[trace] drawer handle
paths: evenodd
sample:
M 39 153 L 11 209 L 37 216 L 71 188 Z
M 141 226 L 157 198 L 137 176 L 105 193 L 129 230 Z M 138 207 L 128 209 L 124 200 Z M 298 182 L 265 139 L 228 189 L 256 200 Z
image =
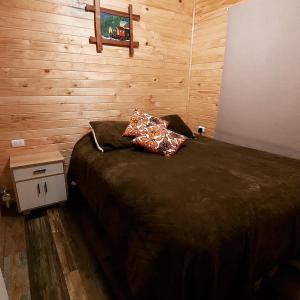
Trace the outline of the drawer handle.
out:
M 47 172 L 46 171 L 46 169 L 39 169 L 41 170 L 37 170 L 33 171 L 33 174 L 38 174 Z
M 44 186 L 45 193 L 47 193 L 47 183 L 45 181 Z
M 37 184 L 37 190 L 39 196 L 40 194 L 40 186 L 41 185 Z

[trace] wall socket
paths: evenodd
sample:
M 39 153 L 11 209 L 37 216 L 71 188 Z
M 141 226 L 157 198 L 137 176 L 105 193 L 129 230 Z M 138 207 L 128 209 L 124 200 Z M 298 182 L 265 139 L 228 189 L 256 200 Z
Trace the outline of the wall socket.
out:
M 16 148 L 17 147 L 24 147 L 25 145 L 25 140 L 23 139 L 18 139 L 14 140 L 11 140 L 11 143 L 12 147 Z
M 204 133 L 205 133 L 206 129 L 204 126 L 198 126 L 198 133 L 201 133 L 199 134 Z

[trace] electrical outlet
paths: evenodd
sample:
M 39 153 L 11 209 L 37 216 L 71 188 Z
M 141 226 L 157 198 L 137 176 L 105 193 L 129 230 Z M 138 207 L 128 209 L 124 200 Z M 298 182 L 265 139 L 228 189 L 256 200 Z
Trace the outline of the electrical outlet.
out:
M 207 129 L 203 126 L 198 126 L 198 133 L 200 133 L 200 134 L 205 132 L 206 130 Z
M 14 140 L 11 140 L 11 143 L 12 147 L 16 148 L 17 147 L 24 147 L 25 145 L 25 140 L 23 139 L 18 139 Z

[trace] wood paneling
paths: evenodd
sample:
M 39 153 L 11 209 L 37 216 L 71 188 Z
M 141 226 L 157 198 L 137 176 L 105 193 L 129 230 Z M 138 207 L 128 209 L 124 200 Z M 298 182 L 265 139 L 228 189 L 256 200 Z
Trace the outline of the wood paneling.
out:
M 193 1 L 183 0 L 174 1 L 164 0 L 102 0 L 101 5 L 108 8 L 127 11 L 129 4 L 133 4 L 133 13 L 141 15 L 141 22 L 135 22 L 135 39 L 140 42 L 140 48 L 135 51 L 134 58 L 128 58 L 128 49 L 105 46 L 102 54 L 96 54 L 95 46 L 88 43 L 89 36 L 94 34 L 93 15 L 84 11 L 85 4 L 92 4 L 92 0 L 14 0 L 0 3 L 0 182 L 9 185 L 8 155 L 29 152 L 60 150 L 68 162 L 73 145 L 82 135 L 89 130 L 88 121 L 94 119 L 126 119 L 135 107 L 142 107 L 149 112 L 159 115 L 178 112 L 187 121 L 194 132 L 199 124 L 207 127 L 207 135 L 213 136 L 215 128 L 221 84 L 226 39 L 227 21 L 227 8 L 242 0 L 195 0 L 195 8 Z M 10 147 L 10 139 L 26 138 L 26 147 L 14 149 Z M 194 23 L 193 44 L 191 50 L 192 28 Z
M 8 162 L 9 155 L 30 152 L 60 150 L 68 162 L 73 145 L 88 129 L 88 121 L 94 119 L 126 119 L 135 107 L 142 107 L 146 110 L 159 115 L 177 112 L 185 118 L 188 93 L 193 1 L 183 0 L 101 0 L 101 5 L 108 8 L 127 11 L 129 3 L 133 5 L 133 13 L 141 15 L 141 21 L 134 24 L 135 40 L 140 41 L 140 48 L 136 50 L 133 58 L 128 58 L 128 50 L 116 47 L 104 47 L 103 54 L 97 54 L 94 45 L 89 45 L 89 36 L 94 34 L 93 15 L 84 11 L 85 4 L 92 4 L 91 0 L 13 0 L 0 2 L 0 183 L 10 185 Z M 10 145 L 10 139 L 25 138 L 27 147 L 13 149 Z
M 207 130 L 206 135 L 213 136 L 215 131 L 216 121 L 221 85 L 224 58 L 227 27 L 227 8 L 241 1 L 242 0 L 196 0 L 195 5 L 194 35 L 193 39 L 190 88 L 188 108 L 188 116 L 189 124 L 194 131 L 198 125 L 206 126 Z

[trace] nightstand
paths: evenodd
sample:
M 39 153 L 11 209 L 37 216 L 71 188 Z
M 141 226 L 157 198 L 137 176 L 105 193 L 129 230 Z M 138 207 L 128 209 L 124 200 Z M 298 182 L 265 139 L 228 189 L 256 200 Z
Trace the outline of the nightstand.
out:
M 33 209 L 50 205 L 67 200 L 66 184 L 64 168 L 64 159 L 60 152 L 55 151 L 53 152 L 46 152 L 34 154 L 30 154 L 11 156 L 10 159 L 10 168 L 18 206 L 19 212 L 27 213 Z

